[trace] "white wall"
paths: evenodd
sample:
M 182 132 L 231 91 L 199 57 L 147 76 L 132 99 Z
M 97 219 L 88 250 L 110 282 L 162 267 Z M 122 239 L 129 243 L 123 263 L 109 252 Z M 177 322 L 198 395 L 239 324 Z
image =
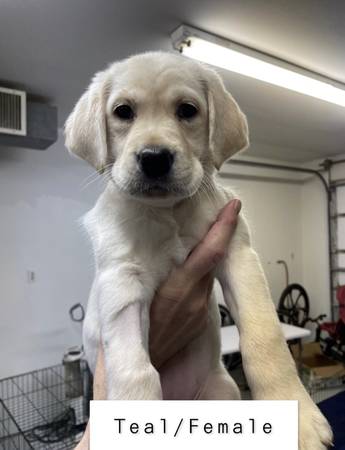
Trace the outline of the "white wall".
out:
M 288 172 L 254 169 L 264 179 L 258 185 L 255 181 L 235 180 L 231 184 L 239 187 L 244 186 L 243 197 L 248 206 L 248 212 L 252 223 L 254 242 L 262 258 L 266 274 L 275 300 L 280 293 L 279 288 L 282 284 L 271 264 L 266 263 L 272 258 L 272 251 L 278 253 L 285 253 L 290 270 L 290 282 L 296 281 L 302 284 L 309 294 L 311 309 L 310 315 L 314 317 L 325 312 L 330 318 L 329 260 L 328 245 L 327 199 L 324 188 L 319 179 L 314 176 L 303 177 L 304 182 L 300 185 L 282 184 L 285 178 L 292 183 L 295 177 Z M 340 219 L 338 223 L 338 248 L 345 248 L 345 219 Z M 337 190 L 338 212 L 345 212 L 345 187 Z M 332 170 L 333 180 L 345 178 L 345 164 L 338 164 Z M 258 211 L 260 203 L 256 204 L 257 197 L 267 198 L 267 210 L 263 215 Z M 272 239 L 265 239 L 265 226 L 271 227 L 267 217 L 272 217 L 271 225 L 276 229 L 270 232 Z M 274 182 L 269 184 L 267 180 L 268 176 L 280 178 L 280 183 Z M 339 266 L 345 267 L 345 255 L 340 255 L 339 260 Z M 318 168 L 320 160 L 310 164 L 310 168 Z M 295 260 L 289 262 L 289 249 L 295 256 Z M 345 275 L 341 274 L 339 278 L 339 283 L 345 283 Z M 279 237 L 276 232 L 283 229 L 284 233 Z M 301 181 L 299 176 L 294 181 Z M 271 191 L 267 188 L 271 184 Z M 284 207 L 286 213 L 284 218 Z
M 60 137 L 59 142 L 46 151 L 8 148 L 0 148 L 0 246 L 1 250 L 0 263 L 0 284 L 1 288 L 0 307 L 0 378 L 25 371 L 59 363 L 66 348 L 80 343 L 80 325 L 69 321 L 68 309 L 76 302 L 85 303 L 93 273 L 91 252 L 86 238 L 77 221 L 90 207 L 97 196 L 99 189 L 96 182 L 87 189 L 81 190 L 82 181 L 92 172 L 85 164 L 71 158 L 64 148 Z M 27 280 L 27 270 L 34 270 L 37 280 L 30 284 Z
M 286 284 L 285 272 L 283 266 L 277 264 L 277 260 L 285 260 L 289 266 L 290 282 L 303 282 L 302 271 L 301 226 L 301 184 L 293 184 L 289 182 L 277 182 L 264 179 L 264 181 L 239 179 L 235 177 L 231 179 L 222 179 L 223 183 L 232 187 L 242 201 L 244 213 L 248 220 L 251 229 L 254 248 L 258 251 L 269 283 L 274 303 L 278 303 L 280 295 Z M 273 175 L 271 171 L 261 175 Z
M 303 280 L 311 301 L 311 314 L 314 316 L 325 313 L 330 315 L 330 304 L 329 299 L 330 295 L 329 280 L 328 230 L 327 213 L 327 198 L 324 188 L 318 179 L 314 178 L 310 178 L 304 185 L 302 191 L 302 201 L 301 205 L 302 229 L 303 265 Z M 338 224 L 338 247 L 345 249 L 345 219 L 339 219 Z M 337 205 L 338 213 L 345 212 L 345 187 L 337 188 Z M 332 174 L 332 180 L 345 179 L 345 164 L 333 165 Z M 339 255 L 339 266 L 345 267 L 345 255 Z M 343 285 L 345 282 L 345 274 L 340 274 L 338 281 Z

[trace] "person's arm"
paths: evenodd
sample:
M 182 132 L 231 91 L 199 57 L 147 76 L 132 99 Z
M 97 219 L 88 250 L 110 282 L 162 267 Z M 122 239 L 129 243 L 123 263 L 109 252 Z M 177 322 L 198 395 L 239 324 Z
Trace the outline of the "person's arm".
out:
M 157 292 L 152 302 L 150 312 L 150 330 L 149 341 L 151 361 L 158 371 L 166 362 L 172 358 L 177 361 L 179 353 L 188 343 L 201 334 L 207 323 L 208 302 L 213 284 L 213 271 L 224 256 L 237 224 L 237 217 L 242 205 L 239 200 L 232 200 L 222 209 L 215 222 L 201 242 L 197 245 L 183 264 L 173 270 Z M 100 346 L 98 353 L 96 368 L 94 376 L 94 400 L 100 400 L 106 399 L 106 383 L 103 348 Z M 82 439 L 75 450 L 88 450 L 89 432 L 89 425 Z

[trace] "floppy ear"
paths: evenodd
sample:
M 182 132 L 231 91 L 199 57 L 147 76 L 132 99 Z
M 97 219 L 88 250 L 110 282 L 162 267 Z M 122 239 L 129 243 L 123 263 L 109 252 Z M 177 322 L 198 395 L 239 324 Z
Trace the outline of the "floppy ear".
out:
M 209 115 L 209 145 L 212 152 L 214 164 L 217 169 L 221 168 L 222 163 L 238 151 L 246 148 L 249 143 L 248 127 L 246 118 L 240 109 L 237 103 L 226 89 L 219 75 L 211 69 L 207 69 L 207 92 Z
M 65 145 L 71 153 L 85 160 L 99 171 L 103 171 L 108 159 L 106 120 L 106 113 L 105 108 L 107 96 L 107 80 L 105 72 L 99 72 L 94 77 L 89 87 L 79 100 L 67 120 L 65 126 Z

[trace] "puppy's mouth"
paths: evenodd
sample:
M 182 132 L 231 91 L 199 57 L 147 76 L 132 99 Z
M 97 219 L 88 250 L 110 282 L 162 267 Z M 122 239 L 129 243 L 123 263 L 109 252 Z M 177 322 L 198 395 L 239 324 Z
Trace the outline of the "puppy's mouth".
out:
M 121 177 L 117 172 L 111 174 L 111 179 L 120 191 L 127 196 L 133 197 L 139 200 L 148 201 L 162 200 L 168 202 L 174 201 L 174 202 L 182 200 L 193 196 L 200 186 L 200 181 L 199 179 L 192 181 L 188 173 L 181 177 L 175 177 L 174 174 L 169 174 L 155 179 L 151 179 L 140 173 L 134 173 L 129 176 Z
M 178 183 L 163 181 L 159 182 L 159 181 L 152 182 L 142 181 L 133 181 L 128 187 L 128 191 L 130 195 L 144 197 L 149 197 L 151 198 L 156 197 L 163 198 L 161 197 L 177 196 L 186 195 L 186 189 Z
M 142 190 L 141 189 L 141 194 L 150 197 L 164 197 L 169 196 L 170 192 L 171 194 L 170 190 L 165 187 L 159 186 L 160 185 L 156 186 L 151 186 Z

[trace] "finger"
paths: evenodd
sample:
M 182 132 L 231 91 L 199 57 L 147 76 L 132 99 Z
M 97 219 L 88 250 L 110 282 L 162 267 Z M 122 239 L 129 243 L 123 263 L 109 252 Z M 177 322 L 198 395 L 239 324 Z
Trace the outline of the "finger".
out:
M 103 348 L 100 343 L 98 350 L 96 367 L 94 377 L 94 383 L 93 387 L 94 391 L 94 400 L 101 400 L 106 399 L 106 378 L 105 374 L 104 353 Z
M 203 239 L 192 252 L 180 269 L 188 279 L 198 280 L 211 271 L 212 271 L 225 255 L 232 236 L 236 228 L 237 222 L 237 216 L 241 209 L 241 204 L 240 200 L 231 200 L 222 210 L 218 216 L 216 221 Z

